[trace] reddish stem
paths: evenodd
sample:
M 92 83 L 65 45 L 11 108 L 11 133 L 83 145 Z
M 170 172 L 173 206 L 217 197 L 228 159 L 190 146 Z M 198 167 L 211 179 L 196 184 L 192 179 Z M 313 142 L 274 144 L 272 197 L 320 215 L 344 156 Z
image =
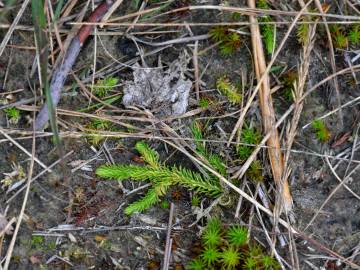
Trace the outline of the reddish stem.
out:
M 80 51 L 82 46 L 94 28 L 94 25 L 83 25 L 80 29 L 77 35 L 74 37 L 69 46 L 60 65 L 54 71 L 50 85 L 50 91 L 52 99 L 53 105 L 55 109 L 59 101 L 61 92 L 68 74 L 72 68 L 78 55 Z M 94 23 L 100 21 L 101 19 L 109 9 L 114 1 L 106 0 L 99 5 L 92 13 L 89 17 L 87 21 L 89 23 Z M 40 111 L 35 120 L 35 130 L 42 130 L 48 121 L 49 119 L 49 110 L 46 102 L 42 107 Z

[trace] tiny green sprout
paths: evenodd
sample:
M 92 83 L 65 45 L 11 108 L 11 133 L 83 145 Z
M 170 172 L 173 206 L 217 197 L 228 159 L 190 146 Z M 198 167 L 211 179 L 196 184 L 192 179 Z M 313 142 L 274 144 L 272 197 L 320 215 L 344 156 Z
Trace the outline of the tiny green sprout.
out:
M 101 98 L 105 97 L 110 90 L 114 89 L 114 87 L 118 84 L 119 80 L 118 78 L 112 77 L 107 77 L 107 78 L 97 81 L 93 88 L 93 91 L 95 95 Z
M 227 238 L 230 244 L 236 246 L 236 247 L 240 247 L 245 245 L 247 244 L 248 236 L 248 232 L 247 228 L 237 225 L 229 228 L 227 232 Z
M 261 30 L 261 31 L 265 45 L 266 50 L 268 54 L 271 54 L 273 51 L 275 43 L 274 40 L 275 30 L 274 26 L 269 23 L 270 22 L 272 21 L 270 16 L 262 16 L 264 17 L 260 17 L 259 21 L 264 23 L 268 23 L 270 24 L 264 24 L 260 26 Z M 257 7 L 263 9 L 269 9 L 269 6 L 266 0 L 257 0 L 256 3 Z
M 320 119 L 317 119 L 312 122 L 312 128 L 314 129 L 316 136 L 317 139 L 321 142 L 325 142 L 329 140 L 331 135 L 324 122 Z
M 239 103 L 240 103 L 242 99 L 242 95 L 241 95 L 236 87 L 230 81 L 226 76 L 222 76 L 224 77 L 219 78 L 216 83 L 216 86 L 219 91 L 228 98 L 230 102 L 234 104 Z
M 221 242 L 221 223 L 219 219 L 215 218 L 209 220 L 207 225 L 202 235 L 202 240 L 205 246 L 212 247 L 219 245 Z
M 9 120 L 9 122 L 13 124 L 17 124 L 20 119 L 20 112 L 17 108 L 13 107 L 9 107 L 9 108 L 4 109 L 4 111 Z
M 358 24 L 355 25 L 354 24 L 348 34 L 348 38 L 350 42 L 354 45 L 359 45 L 360 43 L 360 25 Z
M 201 201 L 200 197 L 198 195 L 194 194 L 191 198 L 191 205 L 194 206 L 199 206 Z
M 235 267 L 239 264 L 241 256 L 240 255 L 239 251 L 233 246 L 230 246 L 228 247 L 222 251 L 221 256 L 221 262 L 224 264 L 223 269 L 231 270 L 236 268 Z
M 206 247 L 203 252 L 200 256 L 204 263 L 209 267 L 220 260 L 221 256 L 221 254 L 216 248 L 212 247 Z
M 164 209 L 169 209 L 170 207 L 170 205 L 168 201 L 166 200 L 162 200 L 160 203 L 160 207 Z
M 203 263 L 201 259 L 197 258 L 195 259 L 194 259 L 188 264 L 187 269 L 190 270 L 205 270 L 206 268 Z
M 263 169 L 262 166 L 261 162 L 258 160 L 254 160 L 251 164 L 247 171 L 246 170 L 246 175 L 253 181 L 258 182 L 262 182 L 264 178 L 262 172 Z

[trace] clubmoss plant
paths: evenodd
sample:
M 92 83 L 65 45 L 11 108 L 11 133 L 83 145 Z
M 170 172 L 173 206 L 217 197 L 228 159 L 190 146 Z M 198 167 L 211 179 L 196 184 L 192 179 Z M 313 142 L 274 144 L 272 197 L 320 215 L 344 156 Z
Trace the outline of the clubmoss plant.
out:
M 319 141 L 323 143 L 328 141 L 330 139 L 331 135 L 323 120 L 319 119 L 317 119 L 312 122 L 312 127 L 315 132 L 316 137 Z
M 4 111 L 8 119 L 11 124 L 17 124 L 19 121 L 21 117 L 20 110 L 14 107 L 11 107 L 4 109 Z
M 199 193 L 214 197 L 218 196 L 222 193 L 222 189 L 218 181 L 211 179 L 206 179 L 199 174 L 190 170 L 180 167 L 174 166 L 170 167 L 165 165 L 160 162 L 158 153 L 144 142 L 140 140 L 135 147 L 147 165 L 143 166 L 127 165 L 103 165 L 96 170 L 96 174 L 103 178 L 114 179 L 121 181 L 129 179 L 136 181 L 150 181 L 152 186 L 143 198 L 131 204 L 125 209 L 125 213 L 129 215 L 135 212 L 141 212 L 161 201 L 161 197 L 166 194 L 169 188 L 174 185 L 179 185 Z
M 259 18 L 259 22 L 266 23 L 260 26 L 261 32 L 267 53 L 272 54 L 275 44 L 275 26 L 269 23 L 269 22 L 273 22 L 270 16 L 263 16 Z M 257 7 L 261 9 L 270 9 L 270 8 L 266 0 L 257 0 L 256 3 Z M 265 24 L 268 23 L 270 24 Z
M 216 86 L 219 91 L 229 99 L 230 103 L 234 104 L 238 104 L 240 103 L 242 99 L 242 95 L 241 94 L 235 85 L 232 83 L 230 81 L 226 76 L 222 76 L 224 77 L 220 77 L 216 82 Z

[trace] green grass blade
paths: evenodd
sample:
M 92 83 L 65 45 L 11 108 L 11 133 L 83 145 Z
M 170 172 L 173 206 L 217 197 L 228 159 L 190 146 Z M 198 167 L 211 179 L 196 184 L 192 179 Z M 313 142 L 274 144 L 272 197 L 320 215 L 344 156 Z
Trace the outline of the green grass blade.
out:
M 48 45 L 46 33 L 46 17 L 44 11 L 44 0 L 32 0 L 32 19 L 34 24 L 37 49 L 39 55 L 40 73 L 42 85 L 44 89 L 47 104 L 49 111 L 49 116 L 51 128 L 53 132 L 55 144 L 58 146 L 60 145 L 60 139 L 57 128 L 55 111 L 51 97 L 49 83 L 47 74 L 48 54 Z

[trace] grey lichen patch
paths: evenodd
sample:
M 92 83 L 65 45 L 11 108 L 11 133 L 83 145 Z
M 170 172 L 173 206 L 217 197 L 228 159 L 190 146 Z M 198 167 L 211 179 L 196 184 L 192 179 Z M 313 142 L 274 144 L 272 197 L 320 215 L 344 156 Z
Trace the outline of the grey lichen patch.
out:
M 179 115 L 185 113 L 188 105 L 189 93 L 192 86 L 192 82 L 184 76 L 188 62 L 186 54 L 184 53 L 176 60 L 171 63 L 168 68 L 164 70 L 161 66 L 156 68 L 141 67 L 138 63 L 133 66 L 134 72 L 133 70 L 134 81 L 127 81 L 124 90 L 123 104 L 126 106 L 135 106 L 144 107 L 151 110 L 156 116 L 170 116 Z

